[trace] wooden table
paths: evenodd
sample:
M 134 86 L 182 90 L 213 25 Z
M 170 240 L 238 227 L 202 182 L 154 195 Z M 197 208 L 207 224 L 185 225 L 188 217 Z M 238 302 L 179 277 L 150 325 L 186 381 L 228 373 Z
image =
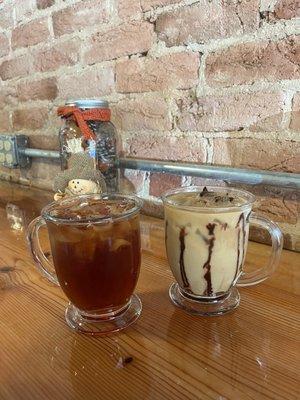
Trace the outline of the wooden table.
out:
M 27 250 L 23 232 L 12 228 L 27 224 L 52 197 L 49 193 L 5 183 L 1 183 L 0 191 L 0 399 L 8 400 L 63 399 L 104 399 L 137 400 L 152 399 L 204 399 L 256 399 L 300 399 L 299 314 L 300 268 L 300 254 L 284 251 L 279 269 L 271 279 L 261 285 L 240 290 L 242 298 L 240 307 L 232 314 L 220 317 L 205 318 L 188 315 L 171 304 L 168 297 L 168 289 L 172 279 L 165 256 L 162 220 L 146 217 L 142 217 L 143 259 L 140 278 L 137 291 L 143 303 L 143 313 L 138 322 L 122 333 L 104 338 L 88 337 L 71 331 L 65 323 L 64 312 L 67 302 L 61 290 L 50 283 L 37 272 Z M 250 267 L 265 263 L 269 247 L 251 242 L 246 261 Z M 13 214 L 20 216 L 13 219 L 6 216 Z

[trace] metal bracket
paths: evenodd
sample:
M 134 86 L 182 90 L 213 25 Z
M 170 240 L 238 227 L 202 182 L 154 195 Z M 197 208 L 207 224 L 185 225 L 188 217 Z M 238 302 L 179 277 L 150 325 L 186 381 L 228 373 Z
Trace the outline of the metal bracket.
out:
M 0 161 L 5 167 L 12 168 L 24 168 L 30 166 L 31 162 L 29 157 L 20 151 L 28 146 L 28 137 L 20 134 L 21 135 L 0 135 Z

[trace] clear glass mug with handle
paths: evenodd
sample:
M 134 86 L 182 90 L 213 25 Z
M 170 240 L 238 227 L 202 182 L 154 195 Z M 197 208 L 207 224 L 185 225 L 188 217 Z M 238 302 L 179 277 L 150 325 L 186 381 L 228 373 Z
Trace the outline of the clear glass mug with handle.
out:
M 171 285 L 169 292 L 170 298 L 174 304 L 191 313 L 202 315 L 221 315 L 238 307 L 241 298 L 236 286 L 249 286 L 262 282 L 272 274 L 278 265 L 283 243 L 283 236 L 277 224 L 264 217 L 252 212 L 252 206 L 256 198 L 249 192 L 232 188 L 216 187 L 199 187 L 195 186 L 170 190 L 162 196 L 165 215 L 165 238 L 168 261 L 176 282 Z M 272 250 L 268 264 L 251 273 L 244 270 L 244 264 L 248 241 L 250 223 L 265 229 L 270 233 L 272 244 Z
M 104 195 L 95 194 L 72 197 L 51 203 L 42 210 L 41 216 L 32 221 L 28 228 L 28 240 L 32 256 L 40 272 L 52 282 L 60 286 L 70 302 L 65 314 L 68 325 L 79 332 L 91 334 L 108 334 L 125 328 L 132 323 L 139 317 L 142 308 L 140 300 L 134 291 L 139 275 L 141 259 L 141 250 L 139 212 L 142 204 L 141 200 L 134 196 L 113 194 Z M 39 239 L 39 230 L 43 225 L 47 225 L 54 267 L 42 251 Z

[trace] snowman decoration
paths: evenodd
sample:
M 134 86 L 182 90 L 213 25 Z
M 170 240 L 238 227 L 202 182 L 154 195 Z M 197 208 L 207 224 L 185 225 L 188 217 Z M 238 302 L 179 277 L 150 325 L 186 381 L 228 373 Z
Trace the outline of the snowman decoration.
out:
M 83 152 L 80 143 L 80 151 L 75 152 L 76 149 L 72 149 L 73 151 L 68 161 L 70 168 L 58 174 L 54 180 L 53 188 L 55 192 L 54 200 L 58 200 L 70 196 L 88 194 L 102 193 L 106 191 L 106 187 L 105 180 L 102 174 L 99 170 L 95 170 L 94 165 L 94 161 L 88 152 Z M 74 145 L 78 145 L 75 142 Z

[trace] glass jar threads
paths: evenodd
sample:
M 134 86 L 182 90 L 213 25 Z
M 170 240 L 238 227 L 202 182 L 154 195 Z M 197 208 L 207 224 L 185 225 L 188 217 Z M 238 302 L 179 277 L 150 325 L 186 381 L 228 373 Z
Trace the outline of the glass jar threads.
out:
M 119 175 L 116 163 L 117 162 L 119 142 L 116 130 L 110 119 L 111 113 L 108 102 L 100 99 L 83 99 L 79 100 L 66 101 L 65 106 L 58 108 L 58 115 L 62 117 L 64 123 L 59 133 L 62 170 L 68 168 L 68 161 L 72 154 L 80 152 L 86 152 L 94 161 L 95 169 L 99 169 L 104 175 L 108 192 L 117 192 L 119 187 Z

